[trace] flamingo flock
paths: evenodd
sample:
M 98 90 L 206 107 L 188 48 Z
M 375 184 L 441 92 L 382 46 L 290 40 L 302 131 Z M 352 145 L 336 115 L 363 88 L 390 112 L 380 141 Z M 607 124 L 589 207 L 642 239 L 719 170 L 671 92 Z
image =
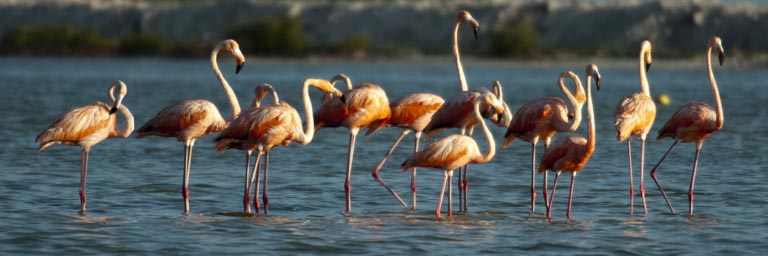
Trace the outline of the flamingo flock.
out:
M 468 212 L 468 165 L 491 162 L 496 154 L 496 142 L 487 122 L 506 128 L 502 144 L 505 148 L 518 138 L 531 144 L 530 213 L 536 214 L 536 175 L 543 174 L 542 192 L 547 218 L 551 218 L 557 183 L 563 171 L 572 174 L 566 216 L 570 220 L 576 174 L 584 170 L 596 147 L 596 120 L 591 87 L 593 79 L 598 91 L 601 87 L 601 75 L 596 64 L 588 64 L 586 68 L 586 88 L 577 74 L 570 71 L 561 72 L 556 83 L 566 98 L 544 97 L 522 104 L 514 115 L 504 100 L 501 81 L 494 81 L 490 90 L 482 87 L 472 88 L 468 85 L 461 61 L 458 42 L 460 25 L 465 24 L 472 29 L 476 40 L 480 23 L 467 11 L 458 11 L 454 25 L 452 46 L 459 88 L 455 94 L 445 98 L 429 92 L 412 93 L 390 102 L 385 87 L 365 82 L 354 86 L 349 76 L 341 73 L 328 80 L 320 78 L 307 78 L 301 88 L 304 120 L 298 110 L 279 98 L 276 87 L 268 84 L 256 85 L 252 106 L 242 111 L 234 91 L 219 69 L 217 57 L 221 51 L 234 57 L 237 74 L 242 70 L 246 59 L 237 42 L 231 39 L 223 40 L 213 48 L 210 57 L 211 69 L 228 97 L 233 114 L 226 120 L 213 102 L 203 99 L 185 100 L 162 109 L 137 130 L 137 138 L 149 136 L 174 137 L 185 145 L 182 179 L 183 214 L 190 214 L 190 194 L 189 183 L 193 148 L 196 141 L 206 135 L 215 133 L 216 153 L 234 149 L 245 151 L 245 172 L 243 186 L 243 211 L 250 214 L 252 203 L 256 214 L 268 214 L 269 199 L 268 190 L 269 151 L 278 146 L 289 146 L 292 142 L 302 145 L 311 143 L 316 133 L 323 128 L 346 127 L 349 131 L 348 151 L 344 185 L 346 214 L 352 211 L 352 190 L 351 179 L 357 135 L 361 129 L 367 128 L 366 136 L 386 127 L 400 128 L 400 133 L 372 171 L 372 175 L 404 208 L 409 206 L 382 177 L 380 171 L 395 149 L 408 134 L 414 133 L 414 152 L 402 161 L 402 172 L 410 172 L 411 209 L 416 210 L 417 202 L 416 168 L 435 168 L 443 171 L 443 180 L 435 211 L 436 216 L 441 217 L 446 184 L 448 188 L 448 217 L 453 215 L 452 191 L 454 170 L 458 170 L 459 211 Z M 123 103 L 128 85 L 118 80 L 110 84 L 108 94 L 111 104 L 99 102 L 75 108 L 62 115 L 35 138 L 39 152 L 55 144 L 79 146 L 81 150 L 80 213 L 86 214 L 86 182 L 89 154 L 93 146 L 108 138 L 128 138 L 134 132 L 134 116 Z M 695 153 L 688 195 L 689 214 L 693 214 L 694 184 L 703 141 L 711 134 L 721 129 L 724 123 L 723 107 L 712 67 L 711 55 L 714 50 L 719 56 L 719 64 L 723 64 L 724 50 L 721 38 L 714 36 L 708 42 L 706 49 L 706 68 L 716 107 L 699 102 L 692 102 L 680 107 L 658 132 L 658 139 L 669 137 L 675 140 L 650 173 L 671 213 L 675 211 L 657 176 L 660 165 L 679 142 L 695 142 Z M 630 189 L 630 215 L 634 214 L 635 191 L 630 136 L 636 136 L 641 142 L 639 185 L 645 215 L 648 214 L 644 183 L 646 140 L 655 120 L 657 109 L 651 96 L 647 73 L 652 62 L 650 40 L 640 43 L 638 70 L 641 91 L 620 99 L 615 109 L 614 124 L 618 142 L 626 141 Z M 557 133 L 576 132 L 583 120 L 583 104 L 587 105 L 587 137 L 563 136 L 550 143 Z M 423 133 L 428 140 L 448 128 L 457 128 L 459 133 L 441 137 L 420 148 Z M 317 88 L 323 95 L 319 108 L 314 112 L 309 87 Z M 471 136 L 476 125 L 480 124 L 485 143 L 483 147 Z M 537 164 L 536 147 L 539 140 L 544 140 L 544 152 Z M 552 190 L 548 191 L 547 171 L 555 172 Z M 270 93 L 274 99 L 274 105 L 262 105 L 261 101 Z M 334 87 L 340 80 L 347 86 L 343 92 Z M 121 129 L 117 123 L 118 112 L 126 122 Z M 573 81 L 574 90 L 569 90 L 565 80 Z M 258 199 L 263 169 L 263 191 Z M 255 161 L 251 165 L 251 156 L 256 151 Z M 503 175 L 521 175 L 513 171 Z

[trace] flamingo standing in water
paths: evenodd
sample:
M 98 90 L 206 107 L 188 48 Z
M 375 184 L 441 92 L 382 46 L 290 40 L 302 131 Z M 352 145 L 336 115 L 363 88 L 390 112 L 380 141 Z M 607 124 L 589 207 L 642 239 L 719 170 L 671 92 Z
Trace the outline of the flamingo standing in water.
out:
M 714 97 L 716 110 L 702 102 L 690 102 L 680 107 L 660 130 L 657 139 L 669 137 L 675 140 L 667 151 L 652 170 L 651 175 L 662 194 L 671 212 L 674 214 L 675 212 L 668 198 L 656 176 L 657 169 L 672 150 L 679 142 L 695 142 L 695 154 L 688 196 L 689 202 L 689 216 L 693 213 L 694 186 L 700 151 L 704 141 L 710 134 L 720 130 L 724 122 L 724 117 L 722 104 L 719 92 L 712 68 L 711 57 L 712 48 L 718 52 L 720 65 L 722 65 L 724 58 L 724 51 L 721 39 L 714 35 L 709 41 L 706 50 L 706 63 L 710 84 Z
M 434 94 L 428 93 L 414 93 L 403 97 L 396 100 L 390 104 L 391 116 L 386 126 L 401 127 L 401 133 L 372 172 L 372 176 L 381 184 L 405 207 L 406 204 L 384 181 L 378 174 L 387 159 L 405 136 L 411 132 L 414 132 L 414 153 L 419 151 L 419 141 L 423 131 L 431 119 L 433 114 L 441 107 L 444 102 L 442 98 Z M 412 172 L 411 186 L 412 198 L 412 209 L 416 210 L 416 171 L 415 168 Z M 378 130 L 381 126 L 372 125 L 367 132 L 366 136 Z
M 189 191 L 188 187 L 192 153 L 192 149 L 196 140 L 204 135 L 221 131 L 226 127 L 228 122 L 223 118 L 215 105 L 208 100 L 199 99 L 195 100 L 185 100 L 165 108 L 139 128 L 137 138 L 154 135 L 164 137 L 176 137 L 178 141 L 184 142 L 185 154 L 182 193 L 184 201 L 184 213 L 188 214 L 190 209 L 189 202 Z M 222 74 L 217 63 L 218 52 L 222 50 L 233 55 L 237 65 L 236 74 L 240 71 L 244 64 L 245 59 L 236 41 L 229 39 L 217 44 L 211 53 L 210 62 L 215 75 L 221 84 L 227 95 L 233 112 L 232 119 L 240 114 L 240 106 L 234 92 Z
M 266 106 L 243 113 L 233 120 L 229 126 L 221 132 L 219 136 L 215 139 L 217 152 L 222 152 L 228 148 L 244 149 L 249 157 L 253 150 L 257 151 L 256 161 L 249 183 L 248 178 L 248 167 L 246 167 L 246 180 L 244 200 L 244 210 L 249 213 L 248 195 L 255 179 L 257 185 L 254 197 L 254 203 L 257 213 L 259 209 L 258 196 L 258 179 L 260 162 L 263 155 L 268 154 L 271 149 L 278 145 L 286 145 L 291 142 L 296 142 L 305 145 L 312 141 L 315 132 L 311 101 L 309 97 L 309 86 L 315 87 L 326 93 L 333 93 L 340 96 L 341 92 L 334 88 L 329 81 L 321 79 L 307 79 L 304 83 L 302 92 L 305 114 L 307 119 L 306 126 L 302 129 L 302 122 L 297 110 L 283 101 L 278 101 L 272 106 Z M 264 187 L 263 194 L 264 213 L 268 214 L 268 197 L 267 193 L 268 177 L 268 158 L 266 158 L 264 169 Z
M 120 80 L 111 83 L 109 90 L 109 97 L 113 105 L 111 107 L 104 103 L 98 102 L 73 109 L 61 116 L 53 123 L 36 137 L 35 142 L 40 144 L 37 151 L 41 151 L 55 144 L 61 144 L 81 147 L 81 172 L 79 193 L 80 197 L 80 214 L 86 214 L 86 182 L 89 153 L 92 146 L 108 138 L 126 138 L 134 131 L 134 118 L 128 108 L 121 104 L 127 92 L 127 86 Z M 126 126 L 122 129 L 117 127 L 116 110 L 124 115 Z M 118 88 L 118 97 L 114 96 L 114 88 Z
M 247 109 L 244 111 L 227 126 L 229 127 L 242 127 L 250 125 L 251 120 L 242 117 L 249 116 L 251 112 L 259 111 L 261 107 L 261 101 L 265 98 L 267 94 L 271 93 L 274 99 L 275 105 L 280 104 L 280 99 L 273 87 L 269 84 L 264 83 L 255 87 L 254 92 L 255 96 L 252 102 L 251 108 Z M 227 138 L 221 138 L 227 141 L 225 149 L 232 148 L 246 151 L 245 172 L 245 189 L 243 201 L 244 206 L 244 210 L 246 213 L 250 213 L 250 197 L 249 188 L 250 184 L 249 180 L 250 174 L 250 158 L 252 154 L 252 149 L 247 149 L 244 144 L 245 144 L 242 140 L 232 139 L 235 135 L 228 131 Z M 237 134 L 237 137 L 247 136 L 246 134 Z M 269 152 L 267 152 L 264 157 L 268 159 Z M 223 133 L 218 136 L 217 141 L 222 137 Z M 257 206 L 257 212 L 259 207 Z
M 656 113 L 656 107 L 650 93 L 649 85 L 646 74 L 652 62 L 651 54 L 652 46 L 648 40 L 642 42 L 641 47 L 638 64 L 639 75 L 642 92 L 629 95 L 623 98 L 616 107 L 614 115 L 614 123 L 617 133 L 617 140 L 620 142 L 626 140 L 627 144 L 629 168 L 630 186 L 630 215 L 634 215 L 634 186 L 632 168 L 631 139 L 628 138 L 632 135 L 637 136 L 641 142 L 640 177 L 640 191 L 646 216 L 647 210 L 645 195 L 644 180 L 644 163 L 645 143 L 647 135 L 651 128 L 655 119 Z
M 579 126 L 582 119 L 582 108 L 586 98 L 582 84 L 578 76 L 574 73 L 569 71 L 561 74 L 558 80 L 559 86 L 572 108 L 572 112 L 569 111 L 565 103 L 561 98 L 555 97 L 550 97 L 533 100 L 525 104 L 515 113 L 515 117 L 512 121 L 505 134 L 503 146 L 506 147 L 517 138 L 530 142 L 532 154 L 531 161 L 531 213 L 535 212 L 536 193 L 535 188 L 536 162 L 536 146 L 539 140 L 543 138 L 545 151 L 549 148 L 551 140 L 555 133 L 575 131 Z M 575 83 L 575 93 L 570 92 L 563 81 L 568 77 Z M 544 198 L 545 204 L 547 204 L 547 174 L 545 171 L 542 190 Z M 592 75 L 593 72 L 597 74 L 594 78 L 599 79 L 600 77 L 596 70 L 588 70 L 586 76 L 588 80 Z
M 586 139 L 582 137 L 572 136 L 563 137 L 559 139 L 546 150 L 540 163 L 539 173 L 545 172 L 549 170 L 556 172 L 551 195 L 547 204 L 547 217 L 551 218 L 551 210 L 557 184 L 559 177 L 562 172 L 571 172 L 570 192 L 568 201 L 567 218 L 571 219 L 571 205 L 574 188 L 575 177 L 579 171 L 581 171 L 589 160 L 595 148 L 596 138 L 596 132 L 592 99 L 591 92 L 591 82 L 590 75 L 595 78 L 597 91 L 600 89 L 600 76 L 597 66 L 592 64 L 587 67 L 587 79 L 586 99 L 588 118 L 588 136 Z
M 441 214 L 441 208 L 445 191 L 446 181 L 449 185 L 449 193 L 448 216 L 452 216 L 452 182 L 448 180 L 452 178 L 454 169 L 459 168 L 470 163 L 476 164 L 489 162 L 495 154 L 495 143 L 491 133 L 484 121 L 480 122 L 487 141 L 488 149 L 485 153 L 480 152 L 479 148 L 475 140 L 468 136 L 456 134 L 445 137 L 432 143 L 425 148 L 411 155 L 402 165 L 403 170 L 407 171 L 417 167 L 441 168 L 444 172 L 444 178 L 438 203 L 435 214 L 439 217 Z M 473 112 L 477 119 L 481 121 L 480 104 L 486 104 L 492 106 L 497 113 L 503 113 L 503 104 L 497 99 L 493 93 L 486 92 L 477 99 L 473 106 Z
M 345 189 L 346 212 L 351 212 L 351 185 L 350 181 L 356 137 L 360 129 L 374 124 L 380 126 L 386 124 L 390 117 L 391 112 L 389 106 L 389 102 L 385 92 L 380 86 L 369 83 L 362 83 L 347 91 L 341 96 L 333 98 L 321 107 L 314 115 L 318 120 L 314 127 L 318 130 L 324 127 L 334 127 L 343 126 L 348 128 L 350 132 L 349 142 L 348 161 L 346 170 Z M 348 85 L 352 83 L 346 75 L 340 74 L 332 79 L 331 83 L 344 79 Z
M 472 135 L 472 130 L 479 121 L 472 113 L 473 104 L 479 95 L 489 91 L 484 88 L 479 88 L 472 91 L 468 91 L 468 87 L 460 57 L 458 42 L 458 31 L 460 24 L 464 23 L 470 26 L 473 30 L 475 38 L 477 40 L 477 32 L 480 25 L 471 15 L 468 11 L 461 10 L 457 14 L 454 27 L 452 48 L 459 80 L 460 92 L 448 99 L 438 111 L 432 116 L 432 120 L 424 130 L 429 137 L 447 128 L 460 128 L 460 134 L 467 134 Z M 490 115 L 491 111 L 490 107 L 485 105 L 481 106 L 481 112 L 483 116 L 487 118 L 491 117 L 493 122 L 500 126 L 507 127 L 512 116 L 506 104 L 503 100 L 500 82 L 496 81 L 493 85 L 497 97 L 505 108 L 503 115 Z M 460 209 L 466 210 L 467 205 L 466 202 L 467 195 L 466 190 L 468 186 L 467 177 L 468 167 L 465 166 L 463 171 L 459 170 Z

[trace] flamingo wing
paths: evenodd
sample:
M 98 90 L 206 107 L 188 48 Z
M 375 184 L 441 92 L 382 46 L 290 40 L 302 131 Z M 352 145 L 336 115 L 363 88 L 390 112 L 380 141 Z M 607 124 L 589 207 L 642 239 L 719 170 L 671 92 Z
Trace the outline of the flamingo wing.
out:
M 95 103 L 75 108 L 66 113 L 61 116 L 46 129 L 36 137 L 35 142 L 40 144 L 38 150 L 43 150 L 51 145 L 60 143 L 67 145 L 80 145 L 82 140 L 88 140 L 87 144 L 90 146 L 108 137 L 109 133 L 115 125 L 116 119 L 115 115 L 109 113 L 111 107 L 99 101 Z
M 716 123 L 716 114 L 713 108 L 705 103 L 699 102 L 689 102 L 678 109 L 659 131 L 658 139 L 669 137 L 677 139 L 687 143 L 704 139 L 711 133 L 717 130 Z
M 555 141 L 546 151 L 542 157 L 538 172 L 542 173 L 548 170 L 559 171 L 579 171 L 585 166 L 592 153 L 587 150 L 587 138 L 576 136 L 565 136 Z
M 138 129 L 138 137 L 140 138 L 145 136 L 154 135 L 166 137 L 177 137 L 181 140 L 192 138 L 196 138 L 206 134 L 220 131 L 224 129 L 226 124 L 220 113 L 214 104 L 206 100 L 186 100 L 170 106 L 162 110 L 155 116 Z
M 631 135 L 647 133 L 652 125 L 656 115 L 656 106 L 652 99 L 648 96 L 642 93 L 635 93 L 624 98 L 620 101 L 615 110 L 614 117 L 614 124 L 617 131 L 617 139 L 621 141 L 625 140 Z
M 506 146 L 518 137 L 526 141 L 530 141 L 535 137 L 545 137 L 554 132 L 552 124 L 557 121 L 567 122 L 567 109 L 563 100 L 556 97 L 550 97 L 548 98 L 543 98 L 531 101 L 525 104 L 515 113 L 515 117 L 510 124 L 504 136 L 505 138 L 504 146 Z
M 403 170 L 408 170 L 414 167 L 421 167 L 438 168 L 444 170 L 452 170 L 465 165 L 471 161 L 475 156 L 480 155 L 480 151 L 475 141 L 470 137 L 463 135 L 454 134 L 443 138 L 431 144 L 415 153 L 402 164 Z

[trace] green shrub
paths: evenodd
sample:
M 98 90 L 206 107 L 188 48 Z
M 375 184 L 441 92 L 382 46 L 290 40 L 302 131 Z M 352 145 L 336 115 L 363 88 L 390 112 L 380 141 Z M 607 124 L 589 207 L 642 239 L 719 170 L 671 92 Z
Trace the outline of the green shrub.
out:
M 251 24 L 239 24 L 231 25 L 227 34 L 229 38 L 234 38 L 239 42 L 242 49 L 246 52 L 252 52 L 260 54 L 277 55 L 290 55 L 295 56 L 305 54 L 308 44 L 303 34 L 302 24 L 296 19 L 286 16 L 267 18 L 259 20 Z
M 170 52 L 174 42 L 172 42 L 155 34 L 145 32 L 141 32 L 139 33 L 134 33 L 120 39 L 119 48 L 121 54 L 130 56 L 152 54 L 160 54 Z
M 41 25 L 35 26 L 23 25 L 6 33 L 3 38 L 0 44 L 4 51 L 25 54 L 81 54 L 98 55 L 112 52 L 114 48 L 114 44 L 111 40 L 104 38 L 98 30 L 94 28 L 90 28 L 83 30 L 79 30 L 71 25 Z
M 490 53 L 492 56 L 499 57 L 518 56 L 529 57 L 538 55 L 539 51 L 539 34 L 535 27 L 526 22 L 510 22 L 510 23 L 493 32 L 490 49 Z

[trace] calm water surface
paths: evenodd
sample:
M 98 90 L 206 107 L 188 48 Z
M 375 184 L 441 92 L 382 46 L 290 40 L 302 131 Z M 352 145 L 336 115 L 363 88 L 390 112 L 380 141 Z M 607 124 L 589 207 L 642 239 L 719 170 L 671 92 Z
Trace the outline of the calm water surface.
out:
M 470 173 L 470 212 L 439 218 L 433 215 L 442 178 L 440 170 L 419 169 L 418 209 L 402 208 L 369 174 L 400 130 L 388 128 L 359 140 L 352 179 L 353 212 L 345 216 L 343 183 L 346 160 L 347 129 L 321 129 L 310 145 L 275 148 L 270 164 L 270 215 L 245 216 L 240 214 L 244 155 L 240 150 L 215 154 L 212 135 L 198 140 L 194 150 L 191 177 L 191 214 L 184 217 L 180 191 L 184 146 L 172 138 L 108 139 L 93 148 L 88 169 L 88 216 L 78 216 L 79 148 L 58 145 L 37 153 L 34 137 L 67 109 L 96 101 L 106 101 L 108 83 L 120 78 L 130 87 L 124 103 L 135 114 L 137 128 L 164 107 L 182 99 L 206 98 L 216 103 L 224 116 L 232 115 L 225 96 L 204 60 L 122 59 L 57 59 L 1 58 L 0 63 L 0 113 L 3 117 L 0 156 L 0 251 L 4 254 L 102 254 L 141 253 L 164 254 L 260 253 L 281 254 L 382 254 L 399 253 L 464 254 L 517 253 L 558 254 L 742 254 L 768 251 L 768 199 L 766 145 L 768 138 L 765 82 L 767 69 L 715 68 L 725 108 L 725 127 L 705 141 L 696 186 L 695 215 L 670 214 L 651 179 L 647 177 L 649 215 L 629 216 L 626 145 L 615 142 L 611 112 L 621 96 L 640 90 L 633 61 L 600 64 L 604 87 L 594 95 L 598 134 L 597 150 L 576 182 L 572 220 L 565 219 L 568 180 L 565 176 L 555 199 L 552 221 L 545 219 L 541 200 L 534 215 L 529 213 L 530 144 L 519 141 L 499 151 L 491 163 L 473 166 Z M 222 68 L 244 106 L 251 103 L 254 86 L 265 81 L 274 84 L 283 99 L 298 107 L 301 82 L 308 77 L 328 78 L 343 71 L 356 82 L 368 81 L 382 85 L 392 100 L 409 93 L 426 91 L 450 98 L 458 89 L 454 67 L 450 61 L 420 62 L 381 62 L 283 61 L 250 59 L 242 73 L 236 76 L 230 59 L 221 59 Z M 533 98 L 561 95 L 554 82 L 561 71 L 574 70 L 582 76 L 587 62 L 545 65 L 471 62 L 465 64 L 471 87 L 490 86 L 491 80 L 500 80 L 505 87 L 505 98 L 514 110 Z M 677 107 L 691 100 L 713 103 L 704 67 L 676 68 L 660 64 L 649 72 L 652 94 L 667 93 L 674 99 L 670 106 L 660 106 L 652 138 Z M 681 144 L 658 172 L 677 211 L 685 214 L 693 150 L 692 144 Z M 382 176 L 405 198 L 410 198 L 408 175 L 397 168 L 412 149 L 410 136 L 382 169 Z M 648 170 L 658 160 L 672 141 L 649 140 L 647 147 Z M 505 129 L 492 127 L 498 145 Z M 576 134 L 585 136 L 585 122 Z M 636 209 L 643 209 L 638 196 Z M 456 131 L 442 132 L 438 138 Z

